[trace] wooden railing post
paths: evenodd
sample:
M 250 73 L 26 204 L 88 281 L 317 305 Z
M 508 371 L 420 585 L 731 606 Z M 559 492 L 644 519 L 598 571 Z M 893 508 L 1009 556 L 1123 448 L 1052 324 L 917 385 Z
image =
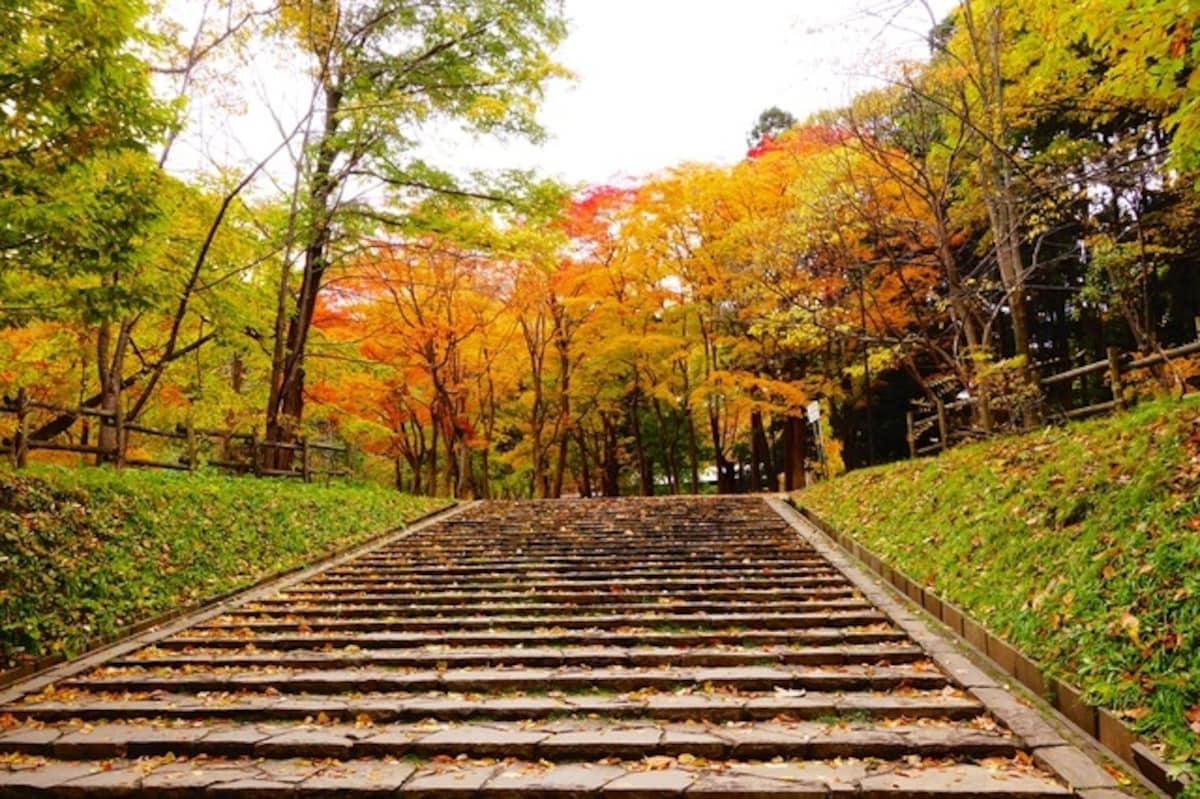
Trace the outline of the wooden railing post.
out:
M 126 440 L 127 432 L 125 427 L 124 400 L 123 394 L 117 398 L 114 411 L 115 433 L 115 447 L 114 460 L 117 467 L 120 468 L 124 466 L 126 446 Z
M 941 450 L 946 451 L 949 446 L 949 429 L 944 402 L 939 398 L 935 398 Z
M 1120 358 L 1120 351 L 1117 347 L 1111 346 L 1107 348 L 1107 354 L 1112 395 L 1115 406 L 1118 410 L 1124 408 L 1124 403 L 1122 385 L 1122 372 Z
M 27 390 L 23 387 L 18 389 L 16 401 L 16 415 L 17 425 L 12 445 L 11 454 L 12 462 L 15 468 L 23 468 L 27 465 L 28 451 L 28 433 L 27 429 L 28 405 L 29 401 Z
M 195 471 L 197 467 L 198 450 L 193 415 L 190 409 L 186 421 L 186 443 L 188 466 L 188 471 Z
M 907 440 L 910 454 L 910 458 L 916 459 L 917 455 L 914 412 L 910 410 L 906 412 L 907 436 Z
M 258 477 L 261 473 L 261 464 L 259 440 L 256 431 L 251 433 L 250 441 L 251 453 L 251 466 L 253 474 Z
M 311 483 L 311 454 L 308 437 L 303 435 L 300 439 L 301 449 L 301 472 L 304 483 Z
M 984 432 L 989 435 L 993 432 L 994 424 L 989 397 L 988 393 L 981 387 L 978 404 L 981 424 Z

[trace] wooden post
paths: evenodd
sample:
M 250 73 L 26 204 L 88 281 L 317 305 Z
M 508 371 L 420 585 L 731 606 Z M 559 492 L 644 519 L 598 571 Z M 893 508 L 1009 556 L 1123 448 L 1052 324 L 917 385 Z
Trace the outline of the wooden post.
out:
M 28 414 L 28 394 L 26 389 L 23 387 L 18 389 L 16 401 L 16 412 L 17 426 L 12 445 L 11 456 L 14 467 L 19 469 L 27 466 L 28 448 L 27 418 Z
M 939 398 L 935 398 L 941 450 L 946 451 L 949 446 L 949 434 L 948 423 L 944 403 Z
M 250 436 L 251 458 L 251 470 L 255 476 L 260 476 L 261 470 L 260 447 L 257 432 L 253 431 Z
M 300 437 L 301 449 L 301 472 L 304 483 L 311 483 L 311 452 L 307 436 Z
M 117 467 L 120 468 L 124 466 L 127 433 L 125 427 L 124 401 L 123 403 L 124 393 L 118 399 L 114 412 L 114 419 L 116 432 L 115 439 L 115 447 L 114 460 Z
M 910 410 L 906 412 L 907 436 L 907 440 L 910 454 L 910 458 L 917 458 L 914 411 Z
M 197 463 L 198 453 L 193 416 L 189 409 L 186 422 L 186 441 L 188 465 L 189 471 L 195 471 L 197 467 Z
M 994 424 L 988 393 L 981 388 L 978 402 L 980 413 L 980 420 L 984 432 L 989 435 L 993 432 Z
M 1111 388 L 1113 400 L 1117 409 L 1123 409 L 1125 404 L 1123 397 L 1121 374 L 1120 352 L 1117 347 L 1109 346 L 1107 350 Z

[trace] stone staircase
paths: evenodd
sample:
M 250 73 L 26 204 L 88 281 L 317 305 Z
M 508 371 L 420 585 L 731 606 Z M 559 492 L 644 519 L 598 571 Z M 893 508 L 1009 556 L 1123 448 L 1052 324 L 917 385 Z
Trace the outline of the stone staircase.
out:
M 68 668 L 50 685 L 34 683 L 0 698 L 0 796 L 311 797 L 325 796 L 482 797 L 513 799 L 599 795 L 637 799 L 829 796 L 898 797 L 1061 797 L 1072 793 L 1056 775 L 1036 765 L 1028 742 L 1007 728 L 763 499 L 750 498 L 481 502 L 277 590 L 250 594 L 233 606 L 138 647 L 129 645 L 91 668 Z

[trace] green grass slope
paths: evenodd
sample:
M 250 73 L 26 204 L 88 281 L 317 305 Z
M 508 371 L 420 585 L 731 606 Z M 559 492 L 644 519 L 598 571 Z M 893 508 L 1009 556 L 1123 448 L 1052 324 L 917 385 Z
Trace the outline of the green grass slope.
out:
M 1112 417 L 961 447 L 936 458 L 898 463 L 852 473 L 797 493 L 796 499 L 915 579 L 921 580 L 1060 677 L 1083 688 L 1089 703 L 1114 710 L 1149 739 L 1164 743 L 1167 757 L 1194 773 L 1200 760 L 1200 402 L 1163 400 Z
M 0 472 L 0 668 L 26 657 L 77 653 L 89 640 L 112 635 L 124 627 L 175 609 L 203 602 L 278 572 L 307 564 L 330 552 L 343 549 L 447 504 L 446 500 L 419 499 L 374 485 L 307 485 L 294 481 L 253 479 L 206 473 L 190 474 L 96 468 L 74 470 L 42 467 L 21 472 Z

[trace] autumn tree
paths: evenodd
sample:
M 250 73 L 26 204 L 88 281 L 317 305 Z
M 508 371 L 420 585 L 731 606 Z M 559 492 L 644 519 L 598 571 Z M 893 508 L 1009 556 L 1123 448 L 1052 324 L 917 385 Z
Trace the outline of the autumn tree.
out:
M 415 6 L 395 0 L 291 0 L 280 7 L 280 35 L 300 48 L 312 83 L 309 130 L 298 166 L 299 180 L 294 205 L 295 263 L 289 258 L 280 279 L 271 373 L 271 389 L 266 411 L 267 437 L 274 441 L 289 441 L 303 414 L 306 352 L 318 298 L 331 270 L 353 245 L 354 235 L 384 227 L 402 228 L 412 221 L 403 210 L 413 197 L 435 193 L 502 196 L 503 192 L 470 187 L 412 155 L 422 124 L 432 119 L 450 119 L 473 131 L 538 136 L 533 114 L 544 82 L 560 72 L 549 59 L 549 50 L 562 36 L 565 28 L 555 3 L 544 0 L 444 0 Z M 378 186 L 393 200 L 390 208 L 351 199 L 358 186 Z

